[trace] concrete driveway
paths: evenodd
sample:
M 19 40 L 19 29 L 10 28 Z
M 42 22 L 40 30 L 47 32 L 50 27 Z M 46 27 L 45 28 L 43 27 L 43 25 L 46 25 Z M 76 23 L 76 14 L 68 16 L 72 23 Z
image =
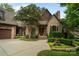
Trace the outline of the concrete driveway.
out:
M 47 43 L 47 40 L 43 40 L 33 41 L 24 41 L 16 39 L 3 39 L 5 40 L 0 40 L 0 56 L 36 56 L 39 51 L 50 49 Z

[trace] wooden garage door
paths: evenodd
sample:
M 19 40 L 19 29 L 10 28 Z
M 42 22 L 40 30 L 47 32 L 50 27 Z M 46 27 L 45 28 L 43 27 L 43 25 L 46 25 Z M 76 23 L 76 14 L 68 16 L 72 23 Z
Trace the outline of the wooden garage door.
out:
M 0 39 L 10 39 L 11 37 L 11 29 L 0 29 Z

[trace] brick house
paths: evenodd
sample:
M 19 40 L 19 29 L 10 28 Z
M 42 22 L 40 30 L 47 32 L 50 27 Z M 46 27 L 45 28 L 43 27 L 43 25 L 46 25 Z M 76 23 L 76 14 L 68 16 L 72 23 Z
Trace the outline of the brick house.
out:
M 22 24 L 17 24 L 20 22 L 16 22 L 14 19 L 13 21 L 15 13 L 0 9 L 0 39 L 7 39 L 11 38 L 11 39 L 15 38 L 15 37 L 17 34 L 22 35 L 24 34 L 24 31 L 27 36 L 29 33 L 29 31 L 27 30 L 29 30 L 27 26 L 26 27 L 25 29 L 23 25 L 22 27 Z M 32 27 L 35 28 L 35 32 L 37 36 L 38 34 L 38 37 L 47 37 L 48 33 L 49 35 L 50 29 L 50 28 L 54 28 L 56 31 L 60 31 L 61 33 L 62 29 L 62 25 L 60 21 L 60 11 L 57 11 L 55 15 L 54 13 L 53 16 L 47 9 L 39 21 L 39 25 L 37 25 L 39 26 L 35 25 Z

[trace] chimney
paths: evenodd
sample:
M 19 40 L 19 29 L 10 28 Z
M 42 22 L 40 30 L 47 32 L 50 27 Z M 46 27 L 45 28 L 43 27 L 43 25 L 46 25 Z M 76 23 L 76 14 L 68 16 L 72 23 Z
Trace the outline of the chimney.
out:
M 58 11 L 56 12 L 56 16 L 60 21 L 60 11 Z

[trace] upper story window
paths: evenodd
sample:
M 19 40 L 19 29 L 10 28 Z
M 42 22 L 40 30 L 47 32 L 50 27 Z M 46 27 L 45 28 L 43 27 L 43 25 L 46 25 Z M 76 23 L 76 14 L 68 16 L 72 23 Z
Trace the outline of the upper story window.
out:
M 0 20 L 4 20 L 4 13 L 1 9 L 0 12 Z
M 56 26 L 51 26 L 51 30 L 54 31 L 58 31 L 58 27 Z

